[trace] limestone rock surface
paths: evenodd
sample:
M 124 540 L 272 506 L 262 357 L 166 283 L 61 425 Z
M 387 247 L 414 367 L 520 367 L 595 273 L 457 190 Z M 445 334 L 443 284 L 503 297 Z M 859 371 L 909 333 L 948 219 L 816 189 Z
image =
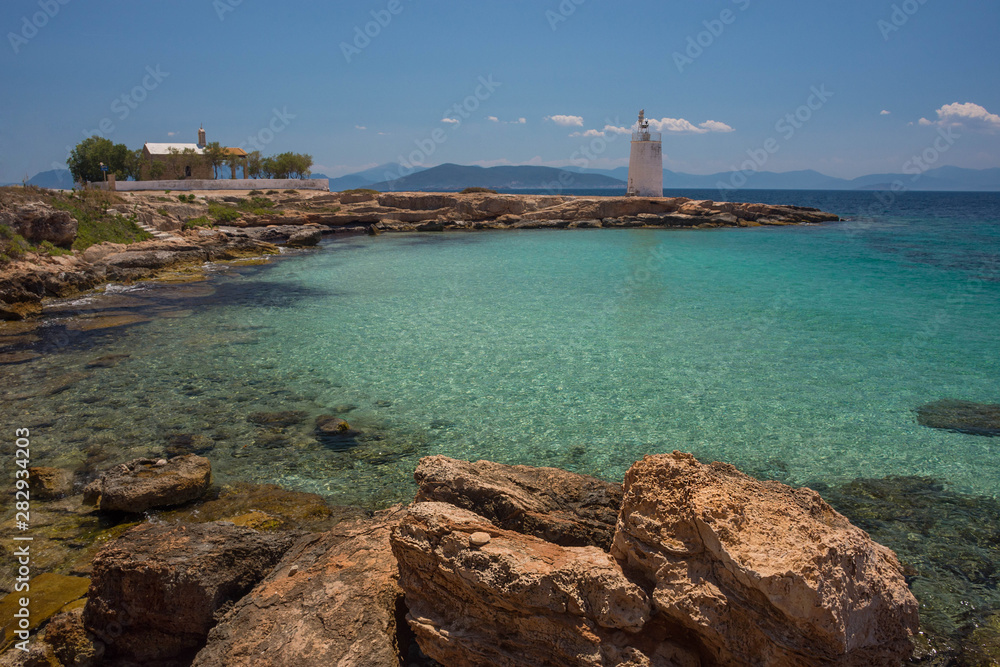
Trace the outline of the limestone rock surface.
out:
M 396 509 L 377 514 L 374 518 L 341 523 L 328 532 L 304 537 L 289 550 L 275 569 L 250 593 L 235 605 L 212 631 L 207 645 L 198 655 L 194 663 L 197 667 L 252 667 L 398 667 L 397 653 L 407 649 L 400 640 L 397 615 L 402 602 L 396 563 L 389 546 L 389 531 L 399 522 L 402 512 Z
M 76 238 L 79 222 L 67 212 L 40 202 L 30 202 L 0 211 L 0 224 L 6 224 L 16 233 L 33 243 L 37 244 L 48 241 L 57 246 L 68 248 Z
M 446 666 L 490 665 L 515 667 L 644 664 L 698 665 L 697 657 L 671 641 L 671 634 L 658 624 L 646 634 L 638 634 L 651 618 L 651 605 L 646 592 L 625 577 L 617 562 L 607 553 L 595 547 L 563 547 L 538 538 L 499 528 L 483 517 L 449 504 L 434 501 L 413 504 L 392 536 L 392 548 L 400 567 L 400 581 L 409 611 L 407 619 L 424 653 Z M 480 546 L 471 546 L 470 537 L 477 533 L 488 533 L 490 540 Z
M 487 461 L 469 462 L 438 456 L 422 458 L 414 475 L 419 487 L 416 500 L 446 502 L 479 514 L 499 527 L 538 537 L 563 546 L 596 546 L 606 550 L 610 547 L 622 497 L 621 486 L 587 476 L 552 468 L 505 465 Z
M 95 505 L 102 511 L 112 511 L 138 513 L 152 508 L 178 505 L 201 497 L 211 484 L 211 464 L 206 458 L 191 454 L 168 459 L 164 465 L 153 459 L 138 459 L 119 465 L 104 473 L 84 490 L 85 501 Z
M 794 489 L 775 482 L 760 482 L 723 463 L 701 464 L 692 455 L 678 453 L 645 457 L 626 474 L 624 500 L 612 551 L 628 573 L 650 591 L 655 613 L 689 630 L 712 662 L 729 665 L 893 665 L 905 660 L 911 651 L 910 636 L 918 630 L 917 603 L 907 587 L 896 555 L 853 526 L 810 489 Z
M 273 568 L 297 538 L 291 534 L 262 533 L 227 523 L 220 522 L 186 525 L 140 524 L 100 551 L 94 560 L 89 593 L 83 617 L 86 630 L 105 644 L 108 658 L 145 664 L 174 660 L 189 662 L 204 644 L 220 610 L 243 597 Z

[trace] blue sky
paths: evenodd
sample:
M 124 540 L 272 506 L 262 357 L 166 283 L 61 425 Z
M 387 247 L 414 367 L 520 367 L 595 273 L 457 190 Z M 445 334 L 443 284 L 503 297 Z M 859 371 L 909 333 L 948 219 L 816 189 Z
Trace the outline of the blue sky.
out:
M 0 183 L 65 164 L 66 148 L 95 132 L 136 149 L 146 142 L 195 141 L 199 125 L 223 145 L 261 146 L 265 154 L 294 151 L 313 154 L 316 171 L 336 176 L 399 159 L 424 163 L 581 165 L 606 169 L 627 164 L 627 131 L 641 107 L 663 132 L 666 168 L 705 174 L 737 168 L 752 159 L 768 172 L 811 168 L 840 178 L 901 170 L 915 155 L 935 158 L 928 166 L 1000 167 L 1000 4 L 968 0 L 714 0 L 660 3 L 601 0 L 382 0 L 326 3 L 252 0 L 145 1 L 5 0 L 0 7 L 0 90 Z

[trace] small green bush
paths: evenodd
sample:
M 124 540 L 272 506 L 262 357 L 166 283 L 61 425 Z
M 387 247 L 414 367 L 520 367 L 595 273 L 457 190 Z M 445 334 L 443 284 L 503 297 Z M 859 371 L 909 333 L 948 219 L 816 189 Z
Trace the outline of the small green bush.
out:
M 56 256 L 72 254 L 71 251 L 56 246 L 47 240 L 39 244 L 39 249 L 50 256 Z
M 183 229 L 186 230 L 202 227 L 208 227 L 210 228 L 215 226 L 209 219 L 207 216 L 198 216 L 200 217 L 193 218 L 184 223 Z
M 167 189 L 163 191 L 165 192 L 163 193 L 168 194 L 172 192 L 172 190 L 171 189 Z
M 369 194 L 376 195 L 381 194 L 376 190 L 365 188 L 356 188 L 348 190 L 342 191 L 341 190 L 341 194 L 347 194 L 351 195 L 356 194 Z
M 241 217 L 240 211 L 236 208 L 228 205 L 216 202 L 210 202 L 208 205 L 208 215 L 218 223 L 225 223 L 235 221 Z
M 488 193 L 489 194 L 497 194 L 497 191 L 495 190 L 483 187 L 468 187 L 461 191 L 460 194 Z
M 275 195 L 280 193 L 276 190 L 269 190 L 264 194 L 271 195 Z
M 298 191 L 294 189 L 288 189 L 284 191 L 287 194 L 298 194 Z

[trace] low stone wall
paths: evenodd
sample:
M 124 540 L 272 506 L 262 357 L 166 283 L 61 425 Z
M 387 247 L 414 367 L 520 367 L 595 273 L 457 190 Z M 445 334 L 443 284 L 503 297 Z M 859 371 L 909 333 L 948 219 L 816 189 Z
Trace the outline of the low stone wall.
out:
M 329 184 L 328 179 L 185 179 L 183 180 L 134 181 L 117 181 L 114 189 L 119 192 L 172 190 L 176 191 L 199 190 L 283 190 L 288 189 L 329 191 Z M 107 189 L 109 183 L 97 182 L 88 185 L 95 188 Z

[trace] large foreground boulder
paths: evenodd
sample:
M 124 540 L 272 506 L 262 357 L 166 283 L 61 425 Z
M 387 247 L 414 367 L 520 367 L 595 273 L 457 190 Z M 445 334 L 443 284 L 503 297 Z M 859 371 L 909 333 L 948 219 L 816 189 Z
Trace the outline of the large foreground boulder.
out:
M 612 552 L 628 573 L 650 591 L 655 612 L 696 636 L 700 651 L 717 664 L 771 666 L 832 664 L 866 666 L 899 664 L 912 651 L 909 637 L 918 630 L 918 604 L 906 586 L 896 555 L 853 526 L 810 489 L 794 489 L 775 482 L 760 482 L 723 463 L 703 465 L 690 455 L 678 453 L 646 457 L 627 472 L 625 495 Z
M 396 667 L 400 664 L 398 654 L 407 650 L 398 636 L 397 617 L 402 600 L 396 564 L 389 547 L 389 532 L 403 514 L 397 509 L 377 514 L 374 518 L 345 522 L 325 533 L 306 536 L 292 547 L 278 565 L 254 590 L 235 605 L 211 632 L 207 645 L 197 656 L 194 665 L 200 667 L 328 667 Z
M 84 618 L 85 630 L 104 643 L 107 657 L 147 665 L 163 661 L 190 661 L 203 645 L 220 609 L 240 599 L 273 568 L 297 538 L 290 534 L 266 534 L 220 522 L 188 525 L 140 524 L 104 548 L 95 558 Z
M 169 460 L 139 459 L 115 466 L 85 488 L 83 501 L 97 506 L 100 510 L 139 513 L 153 508 L 179 505 L 201 497 L 211 485 L 211 465 L 208 459 L 192 454 L 176 457 Z
M 562 547 L 535 537 L 499 528 L 481 516 L 445 503 L 426 502 L 413 504 L 391 539 L 409 611 L 407 619 L 425 653 L 446 666 L 487 665 L 502 667 L 606 665 L 698 665 L 697 657 L 672 643 L 662 627 L 646 635 L 635 634 L 646 627 L 651 615 L 650 598 L 640 587 L 626 578 L 615 559 L 596 547 Z
M 503 465 L 487 461 L 469 462 L 438 456 L 422 458 L 414 475 L 420 489 L 415 500 L 444 502 L 475 512 L 499 527 L 538 537 L 563 546 L 596 546 L 606 550 L 610 547 L 622 498 L 622 486 L 558 469 Z

